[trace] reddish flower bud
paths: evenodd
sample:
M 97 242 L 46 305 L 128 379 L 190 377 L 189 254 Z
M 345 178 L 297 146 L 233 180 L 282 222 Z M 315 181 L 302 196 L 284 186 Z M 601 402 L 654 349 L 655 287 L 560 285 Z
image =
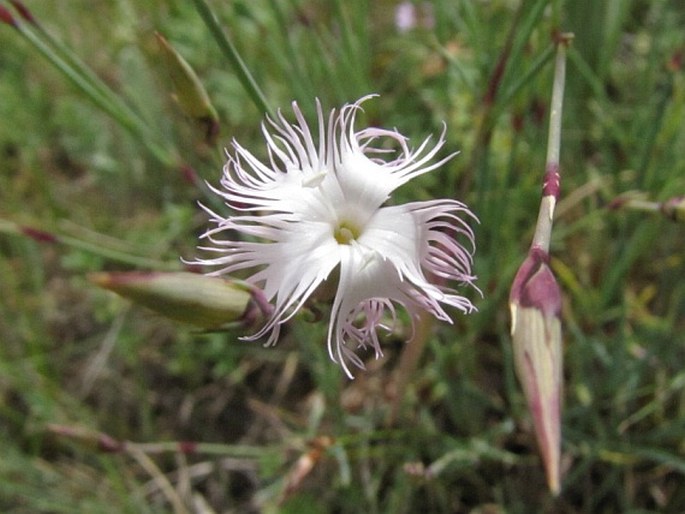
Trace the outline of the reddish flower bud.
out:
M 562 347 L 560 314 L 561 310 L 561 292 L 548 263 L 550 256 L 540 248 L 533 247 L 515 277 L 510 296 L 510 306 L 512 317 L 512 337 L 516 372 L 523 389 L 529 409 L 532 414 L 536 436 L 546 471 L 549 488 L 556 495 L 560 489 L 560 455 L 561 433 L 560 423 L 562 380 Z

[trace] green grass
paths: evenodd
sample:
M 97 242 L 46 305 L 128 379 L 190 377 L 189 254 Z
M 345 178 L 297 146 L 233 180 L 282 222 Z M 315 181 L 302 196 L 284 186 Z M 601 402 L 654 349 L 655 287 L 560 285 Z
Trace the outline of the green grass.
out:
M 679 1 L 553 1 L 431 2 L 436 26 L 398 34 L 391 16 L 397 1 L 206 1 L 271 108 L 285 110 L 296 99 L 311 118 L 317 96 L 327 110 L 374 91 L 382 96 L 366 104 L 366 122 L 397 128 L 416 143 L 447 125 L 447 152 L 462 152 L 444 167 L 401 190 L 396 201 L 452 196 L 468 203 L 478 216 L 476 268 L 484 298 L 473 298 L 480 311 L 449 326 L 437 324 L 408 387 L 394 425 L 388 423 L 403 341 L 387 340 L 386 359 L 349 381 L 326 354 L 324 322 L 294 321 L 275 349 L 238 340 L 241 332 L 205 334 L 172 323 L 93 286 L 84 277 L 95 270 L 181 269 L 180 256 L 191 258 L 207 219 L 195 202 L 213 203 L 202 182 L 218 183 L 225 148 L 233 137 L 257 153 L 261 152 L 259 96 L 238 73 L 191 1 L 174 0 L 25 2 L 46 31 L 90 68 L 106 87 L 90 97 L 13 28 L 0 24 L 0 508 L 7 513 L 334 512 L 678 513 L 685 509 L 685 227 L 655 212 L 609 208 L 613 199 L 629 193 L 658 203 L 685 193 L 685 75 L 683 71 L 685 11 Z M 532 237 L 544 164 L 553 52 L 551 33 L 557 29 L 576 33 L 569 57 L 562 137 L 562 196 L 552 241 L 552 265 L 564 293 L 565 384 L 563 426 L 563 490 L 557 499 L 549 495 L 522 394 L 514 376 L 506 296 Z M 215 144 L 207 140 L 204 126 L 186 117 L 171 98 L 170 77 L 162 65 L 153 31 L 160 31 L 197 72 L 218 112 L 222 130 Z M 312 471 L 285 496 L 289 477 L 310 458 Z M 19 233 L 18 226 L 47 231 L 60 242 L 40 242 Z M 194 441 L 194 451 L 180 451 L 176 441 Z M 109 448 L 103 434 L 130 445 Z M 190 166 L 198 176 L 193 184 L 180 169 Z M 136 115 L 130 126 L 121 121 L 125 113 Z

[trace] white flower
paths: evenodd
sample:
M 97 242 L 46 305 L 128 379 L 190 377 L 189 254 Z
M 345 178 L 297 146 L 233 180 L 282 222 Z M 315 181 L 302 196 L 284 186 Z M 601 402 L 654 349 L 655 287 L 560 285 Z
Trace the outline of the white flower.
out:
M 216 258 L 198 259 L 196 263 L 218 267 L 213 276 L 253 269 L 247 281 L 262 288 L 267 299 L 275 305 L 272 317 L 252 339 L 268 334 L 267 346 L 277 342 L 280 326 L 290 319 L 324 281 L 337 277 L 337 291 L 334 297 L 328 333 L 328 349 L 332 359 L 340 363 L 349 377 L 348 361 L 363 369 L 357 348 L 373 347 L 377 357 L 382 354 L 376 328 L 390 329 L 385 312 L 394 322 L 396 305 L 402 305 L 415 318 L 423 308 L 440 320 L 452 322 L 441 303 L 468 313 L 475 309 L 470 301 L 455 291 L 431 281 L 451 280 L 471 285 L 475 277 L 471 275 L 473 231 L 461 217 L 475 218 L 463 203 L 448 199 L 384 206 L 393 191 L 411 179 L 435 169 L 449 159 L 429 164 L 444 143 L 444 133 L 430 150 L 428 138 L 415 150 L 409 150 L 406 139 L 396 131 L 376 128 L 354 131 L 355 116 L 368 96 L 330 113 L 327 124 L 318 101 L 318 146 L 297 104 L 293 103 L 296 124 L 289 124 L 282 114 L 262 126 L 269 159 L 264 163 L 235 141 L 221 180 L 222 190 L 215 190 L 236 213 L 226 218 L 208 210 L 216 226 L 204 234 L 212 246 L 201 248 L 219 254 Z M 380 137 L 399 147 L 398 155 L 388 160 L 380 158 L 390 150 L 377 143 Z M 470 251 L 459 244 L 462 239 L 468 242 Z

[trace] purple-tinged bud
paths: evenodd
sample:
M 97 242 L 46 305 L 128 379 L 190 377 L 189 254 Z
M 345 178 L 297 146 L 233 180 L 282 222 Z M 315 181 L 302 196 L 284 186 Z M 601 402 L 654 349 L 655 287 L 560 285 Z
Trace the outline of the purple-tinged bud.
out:
M 28 22 L 32 24 L 37 25 L 37 21 L 27 7 L 21 1 L 17 0 L 9 0 L 14 7 L 22 18 Z
M 11 13 L 4 7 L 0 6 L 0 22 L 3 22 L 14 27 L 14 28 L 18 28 L 17 22 L 15 20 Z
M 516 372 L 523 389 L 529 410 L 532 414 L 535 432 L 546 472 L 548 485 L 552 493 L 556 495 L 560 489 L 561 402 L 562 386 L 562 346 L 560 314 L 562 301 L 560 289 L 550 268 L 548 253 L 534 246 L 516 274 L 510 296 L 510 306 L 512 318 L 511 329 Z
M 670 219 L 677 222 L 685 223 L 685 196 L 678 196 L 680 197 L 675 197 L 668 200 L 661 205 L 661 212 Z

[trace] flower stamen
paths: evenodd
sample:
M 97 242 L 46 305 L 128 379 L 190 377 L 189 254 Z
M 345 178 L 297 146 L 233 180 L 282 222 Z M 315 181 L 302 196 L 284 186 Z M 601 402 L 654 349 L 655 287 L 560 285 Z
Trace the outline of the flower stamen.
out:
M 336 241 L 340 244 L 349 245 L 352 241 L 357 239 L 361 234 L 361 232 L 358 227 L 348 222 L 341 222 L 338 226 L 334 231 L 334 237 Z

